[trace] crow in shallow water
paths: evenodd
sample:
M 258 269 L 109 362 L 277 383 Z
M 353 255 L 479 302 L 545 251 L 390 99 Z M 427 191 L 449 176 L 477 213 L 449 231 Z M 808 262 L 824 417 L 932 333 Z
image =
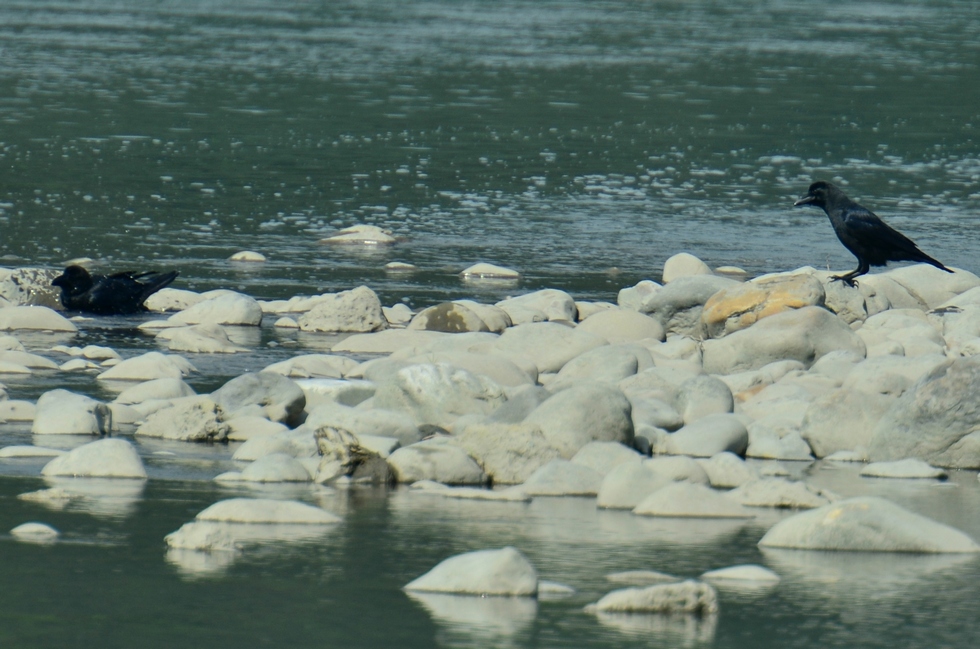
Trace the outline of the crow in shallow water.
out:
M 152 294 L 171 283 L 178 275 L 177 271 L 162 273 L 151 271 L 139 273 L 132 271 L 126 271 L 106 276 L 90 274 L 83 266 L 72 265 L 65 268 L 63 274 L 53 280 L 51 285 L 61 287 L 61 303 L 67 309 L 103 315 L 131 314 L 147 310 L 142 303 Z
M 823 180 L 810 185 L 807 194 L 795 202 L 794 206 L 813 205 L 823 208 L 830 220 L 839 240 L 858 260 L 858 268 L 844 275 L 834 276 L 831 280 L 840 280 L 850 286 L 855 286 L 855 278 L 869 272 L 871 266 L 885 266 L 888 261 L 908 261 L 923 262 L 950 273 L 954 272 L 941 263 L 921 251 L 914 242 L 888 225 L 872 212 L 850 199 L 836 186 Z

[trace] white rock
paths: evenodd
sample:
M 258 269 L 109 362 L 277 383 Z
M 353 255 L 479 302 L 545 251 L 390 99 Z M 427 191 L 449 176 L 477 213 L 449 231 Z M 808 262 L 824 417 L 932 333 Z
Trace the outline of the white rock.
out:
M 646 311 L 645 306 L 663 286 L 650 280 L 643 280 L 634 286 L 621 289 L 618 294 L 617 303 L 621 308 L 639 311 Z
M 910 358 L 891 355 L 875 357 L 855 365 L 847 375 L 842 384 L 844 390 L 866 393 L 892 395 L 896 397 L 900 396 L 922 378 L 949 362 L 945 355 L 937 354 L 933 355 L 922 355 Z
M 681 581 L 680 579 L 672 575 L 657 571 L 649 570 L 631 570 L 607 574 L 605 577 L 609 581 L 615 583 L 624 583 L 644 586 L 657 583 Z
M 543 289 L 531 293 L 503 300 L 495 305 L 508 313 L 513 323 L 520 324 L 532 321 L 522 316 L 526 313 L 535 311 L 544 313 L 548 321 L 558 320 L 562 321 L 575 322 L 577 318 L 577 311 L 574 300 L 568 293 L 555 289 Z
M 255 437 L 271 435 L 289 430 L 286 426 L 280 423 L 271 421 L 263 417 L 249 416 L 237 417 L 227 422 L 229 429 L 227 437 L 228 441 L 246 441 Z
M 337 343 L 332 348 L 332 352 L 342 352 L 354 354 L 391 354 L 400 350 L 409 350 L 413 355 L 427 350 L 433 345 L 442 343 L 456 335 L 442 332 L 400 329 L 387 329 L 371 333 L 352 335 Z
M 677 583 L 658 584 L 642 588 L 626 588 L 610 592 L 594 604 L 587 607 L 586 612 L 687 614 L 709 616 L 718 613 L 718 598 L 715 589 L 707 584 L 691 580 Z
M 34 330 L 75 333 L 78 329 L 74 324 L 50 308 L 42 306 L 9 306 L 0 309 L 0 331 L 19 330 Z
M 730 389 L 725 383 L 715 377 L 707 375 L 700 375 L 691 378 L 681 384 L 678 392 L 677 403 L 677 408 L 686 425 L 710 415 L 732 413 L 734 409 L 734 398 Z
M 161 378 L 168 378 L 181 379 L 198 370 L 189 361 L 177 355 L 167 355 L 157 352 L 148 352 L 142 355 L 124 360 L 96 377 L 101 380 L 136 381 L 146 381 Z
M 453 300 L 454 303 L 465 307 L 477 315 L 486 325 L 490 332 L 500 333 L 514 324 L 507 312 L 496 306 L 478 303 L 472 300 Z
M 535 596 L 538 591 L 538 577 L 535 569 L 520 551 L 510 546 L 494 550 L 482 550 L 454 556 L 442 561 L 431 570 L 403 587 L 409 591 L 438 592 L 487 596 Z
M 455 440 L 483 469 L 495 484 L 521 484 L 540 468 L 549 462 L 560 457 L 559 451 L 550 444 L 538 427 L 517 423 L 470 421 L 454 427 Z
M 310 482 L 312 478 L 308 470 L 296 459 L 286 454 L 274 453 L 262 457 L 256 460 L 241 472 L 230 472 L 218 475 L 214 479 L 219 482 L 233 482 L 237 481 L 266 483 L 291 482 Z
M 204 324 L 258 326 L 261 322 L 262 316 L 262 311 L 259 303 L 249 296 L 229 291 L 212 298 L 203 300 L 188 308 L 175 314 L 169 318 L 169 322 L 185 325 Z
M 592 468 L 561 459 L 556 459 L 549 462 L 534 472 L 522 485 L 522 490 L 530 496 L 595 496 L 598 492 L 602 482 L 603 476 Z
M 255 436 L 244 443 L 233 453 L 232 459 L 238 461 L 253 461 L 270 454 L 277 453 L 283 453 L 299 459 L 312 458 L 318 458 L 319 454 L 313 430 L 305 426 L 301 426 L 293 430 L 288 429 L 268 435 Z
M 699 464 L 707 474 L 709 482 L 712 487 L 721 489 L 738 487 L 759 478 L 758 472 L 750 465 L 736 455 L 730 452 L 723 452 L 706 459 L 698 460 Z
M 620 509 L 633 509 L 649 495 L 673 481 L 671 477 L 658 472 L 645 463 L 626 462 L 617 466 L 605 476 L 597 493 L 597 506 L 601 508 Z
M 739 455 L 744 454 L 748 444 L 748 432 L 738 415 L 726 414 L 712 414 L 701 418 L 671 434 L 667 440 L 666 452 L 673 455 L 685 455 L 697 457 L 710 457 L 726 451 Z
M 835 503 L 786 518 L 773 526 L 759 542 L 760 546 L 767 547 L 836 551 L 946 553 L 969 553 L 980 552 L 980 547 L 964 533 L 904 509 L 885 499 L 876 497 L 858 497 Z
M 55 457 L 63 455 L 68 451 L 63 450 L 29 445 L 13 445 L 0 448 L 0 458 L 38 457 Z
M 537 378 L 537 368 L 532 365 L 525 368 L 518 365 L 505 356 L 494 354 L 480 354 L 462 351 L 425 352 L 407 359 L 408 364 L 448 364 L 476 375 L 481 375 L 490 379 L 499 385 L 513 387 L 525 385 L 533 385 Z
M 102 367 L 101 366 L 86 360 L 77 358 L 66 362 L 59 366 L 59 370 L 70 372 L 92 370 L 101 371 Z
M 596 347 L 572 359 L 562 367 L 548 387 L 553 393 L 579 381 L 616 383 L 641 371 L 653 367 L 653 359 L 644 347 L 634 344 L 619 344 Z
M 558 449 L 563 457 L 570 458 L 589 442 L 597 441 L 618 442 L 628 445 L 632 444 L 634 433 L 630 403 L 619 389 L 599 383 L 593 384 L 580 384 L 559 392 L 545 401 L 531 412 L 524 420 L 524 424 L 539 427 L 551 445 Z
M 10 531 L 11 536 L 18 540 L 30 542 L 54 542 L 61 534 L 54 528 L 49 525 L 38 522 L 28 522 L 17 526 Z
M 258 415 L 290 425 L 299 425 L 306 402 L 305 394 L 295 382 L 279 374 L 270 372 L 256 372 L 244 374 L 232 379 L 209 395 L 224 410 L 226 420 L 242 415 Z
M 122 404 L 136 404 L 155 399 L 173 399 L 195 395 L 194 391 L 189 385 L 179 378 L 161 378 L 142 382 L 125 389 L 117 395 L 115 402 Z
M 55 458 L 43 467 L 41 474 L 45 476 L 68 476 L 77 477 L 145 479 L 147 475 L 135 447 L 128 441 L 116 438 L 108 438 L 88 443 L 75 448 L 66 454 Z
M 888 462 L 877 462 L 869 464 L 861 470 L 860 475 L 867 477 L 894 478 L 919 479 L 945 479 L 949 476 L 946 471 L 932 466 L 922 460 L 911 458 Z
M 662 517 L 707 518 L 751 518 L 752 514 L 736 502 L 704 485 L 685 482 L 673 482 L 652 493 L 633 509 L 633 514 Z
M 35 404 L 31 402 L 22 400 L 15 400 L 0 398 L 0 422 L 5 422 L 16 421 L 20 422 L 27 421 L 33 421 L 36 410 Z
M 340 378 L 359 364 L 349 357 L 326 354 L 304 354 L 268 366 L 261 371 L 278 373 L 290 378 Z
M 617 442 L 590 442 L 584 446 L 571 458 L 571 462 L 589 467 L 604 476 L 622 463 L 640 463 L 645 457 L 632 448 Z
M 187 290 L 166 287 L 153 294 L 144 302 L 144 306 L 150 311 L 155 312 L 172 312 L 185 310 L 206 299 L 199 293 Z
M 594 334 L 600 336 L 612 344 L 649 339 L 664 341 L 666 338 L 663 326 L 659 320 L 630 309 L 620 308 L 611 308 L 591 315 L 578 326 L 577 330 Z
M 460 273 L 460 277 L 465 281 L 485 279 L 493 279 L 516 280 L 520 278 L 520 273 L 513 269 L 485 262 L 481 262 L 473 265 L 465 269 Z
M 758 479 L 746 483 L 726 493 L 726 496 L 745 506 L 805 509 L 821 507 L 837 499 L 823 490 L 813 488 L 803 482 L 791 481 L 776 477 Z
M 388 463 L 397 482 L 402 483 L 411 483 L 420 480 L 432 480 L 446 484 L 460 484 L 467 485 L 486 484 L 487 476 L 477 463 L 461 448 L 451 443 L 450 439 L 436 437 L 398 449 L 387 458 Z
M 222 421 L 223 409 L 208 396 L 194 396 L 171 400 L 170 405 L 154 412 L 136 429 L 135 435 L 173 440 L 202 442 L 209 441 L 221 441 L 227 438 L 229 431 L 228 425 Z
M 266 257 L 260 253 L 252 251 L 240 251 L 229 257 L 229 261 L 236 262 L 260 263 L 266 261 Z
M 284 316 L 279 318 L 275 321 L 273 326 L 278 328 L 297 329 L 300 327 L 297 321 L 290 317 Z
M 775 583 L 781 580 L 779 575 L 765 567 L 753 564 L 747 564 L 727 567 L 706 572 L 701 575 L 701 579 L 708 581 L 724 582 L 735 581 L 744 582 L 742 581 Z
M 950 300 L 956 296 L 980 285 L 980 279 L 975 274 L 956 268 L 954 273 L 950 274 L 926 264 L 916 264 L 890 270 L 882 275 L 896 282 L 904 288 L 928 309 L 933 309 Z
M 382 312 L 389 325 L 397 327 L 404 327 L 411 321 L 414 316 L 414 312 L 405 303 L 399 303 L 390 307 L 382 306 Z
M 309 412 L 305 425 L 314 431 L 326 426 L 347 430 L 358 438 L 369 435 L 388 437 L 397 439 L 402 445 L 407 446 L 420 441 L 422 436 L 412 417 L 408 413 L 377 408 L 367 409 L 357 409 L 335 403 L 328 403 L 319 406 Z
M 491 331 L 486 323 L 472 310 L 466 306 L 455 302 L 446 302 L 424 309 L 414 316 L 408 325 L 408 329 L 417 330 L 438 331 L 452 333 Z
M 735 280 L 712 275 L 696 275 L 677 278 L 654 293 L 639 310 L 658 319 L 663 323 L 667 334 L 675 333 L 695 337 L 700 337 L 702 330 L 701 316 L 704 305 L 711 296 L 723 289 L 739 285 Z
M 406 367 L 398 371 L 387 380 L 379 384 L 373 400 L 374 407 L 408 412 L 414 416 L 417 422 L 446 426 L 461 415 L 473 413 L 488 414 L 505 402 L 507 398 L 503 388 L 491 380 L 445 364 L 419 364 Z
M 199 513 L 194 518 L 199 521 L 230 522 L 256 524 L 330 524 L 340 522 L 341 518 L 320 508 L 297 501 L 250 498 L 232 498 L 215 503 Z
M 319 243 L 337 245 L 354 245 L 373 246 L 390 245 L 396 242 L 395 238 L 391 236 L 391 232 L 377 226 L 357 224 L 341 230 L 319 241 Z
M 229 339 L 227 331 L 220 325 L 214 324 L 201 324 L 192 326 L 172 328 L 160 333 L 156 338 L 167 341 L 167 346 L 170 351 L 197 353 L 237 353 L 250 351 L 248 349 L 235 344 Z
M 112 428 L 112 419 L 110 411 L 105 404 L 86 396 L 73 393 L 66 390 L 58 389 L 43 393 L 38 400 L 31 430 L 32 434 L 74 434 L 91 435 L 108 434 Z
M 683 277 L 699 275 L 709 275 L 713 274 L 711 268 L 700 259 L 690 253 L 682 252 L 672 256 L 665 261 L 663 271 L 663 282 L 666 284 L 678 278 Z
M 324 295 L 315 307 L 298 319 L 301 331 L 334 333 L 341 332 L 363 333 L 380 331 L 389 327 L 383 313 L 381 303 L 374 291 L 364 285 L 335 294 Z
M 784 360 L 796 360 L 806 364 L 811 364 L 825 354 L 839 350 L 852 351 L 860 355 L 865 355 L 865 344 L 851 329 L 832 313 L 820 307 L 805 307 L 769 316 L 752 326 L 719 339 L 705 341 L 703 348 L 705 371 L 712 374 L 729 374 L 734 372 L 757 369 L 775 361 Z
M 707 485 L 709 481 L 708 474 L 698 461 L 686 456 L 659 456 L 643 461 L 644 465 L 663 475 L 667 476 L 676 481 L 683 481 Z
M 37 369 L 54 370 L 59 369 L 58 364 L 42 356 L 28 352 L 11 350 L 0 350 L 0 362 L 6 362 L 24 366 L 30 369 Z

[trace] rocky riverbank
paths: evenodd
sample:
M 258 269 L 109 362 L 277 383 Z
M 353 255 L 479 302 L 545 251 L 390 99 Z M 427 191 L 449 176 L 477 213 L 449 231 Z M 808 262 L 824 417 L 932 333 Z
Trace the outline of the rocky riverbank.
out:
M 81 371 L 118 396 L 106 402 L 64 390 L 50 390 L 34 402 L 12 398 L 0 387 L 0 421 L 31 427 L 34 444 L 0 449 L 2 457 L 54 455 L 41 474 L 146 480 L 138 448 L 153 439 L 242 443 L 233 451 L 238 470 L 213 475 L 222 483 L 314 483 L 342 487 L 362 482 L 407 484 L 432 496 L 518 502 L 549 496 L 595 497 L 598 508 L 628 509 L 638 516 L 751 519 L 764 506 L 812 511 L 783 520 L 760 540 L 763 546 L 805 549 L 975 553 L 977 544 L 961 533 L 877 498 L 845 500 L 804 480 L 790 480 L 778 466 L 745 462 L 745 458 L 810 462 L 821 459 L 868 463 L 863 475 L 932 480 L 945 478 L 944 469 L 980 469 L 980 278 L 963 270 L 950 274 L 919 264 L 863 277 L 855 288 L 831 280 L 831 273 L 808 268 L 741 281 L 736 268 L 714 271 L 689 254 L 672 257 L 663 268 L 663 285 L 649 280 L 620 290 L 617 303 L 577 302 L 564 291 L 547 289 L 486 305 L 462 298 L 413 313 L 404 305 L 384 306 L 369 287 L 316 296 L 264 302 L 233 291 L 192 292 L 165 288 L 146 303 L 160 316 L 139 326 L 161 350 L 126 358 L 112 348 L 69 344 L 86 320 L 68 320 L 50 307 L 49 270 L 0 270 L 0 376 Z M 250 338 L 240 331 L 263 326 L 340 336 L 328 353 L 301 353 L 238 377 L 209 394 L 196 394 L 187 381 L 201 355 L 247 353 Z M 229 550 L 265 537 L 240 531 L 249 523 L 328 525 L 304 510 L 284 512 L 266 501 L 234 503 L 225 518 L 202 517 L 166 538 L 174 549 Z M 111 435 L 67 452 L 43 447 L 45 435 Z M 536 593 L 525 565 L 519 595 Z M 45 345 L 39 332 L 58 332 L 58 343 Z M 35 492 L 35 500 L 64 494 Z M 631 610 L 619 598 L 612 610 Z

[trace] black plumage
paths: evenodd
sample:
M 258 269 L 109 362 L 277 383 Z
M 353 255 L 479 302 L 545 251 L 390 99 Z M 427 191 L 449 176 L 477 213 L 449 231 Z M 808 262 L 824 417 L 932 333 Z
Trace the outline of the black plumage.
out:
M 145 311 L 144 301 L 152 294 L 170 284 L 178 275 L 177 271 L 162 273 L 151 271 L 144 272 L 126 271 L 106 276 L 91 273 L 79 264 L 66 267 L 63 274 L 53 280 L 52 285 L 61 288 L 60 302 L 66 309 L 102 315 L 130 314 Z
M 913 241 L 888 225 L 872 212 L 850 199 L 836 186 L 823 180 L 810 185 L 808 193 L 795 202 L 795 206 L 813 205 L 824 209 L 839 240 L 858 260 L 858 268 L 846 274 L 832 277 L 833 280 L 840 280 L 851 286 L 855 285 L 855 278 L 869 272 L 871 266 L 885 266 L 888 261 L 910 261 L 926 263 L 949 273 L 954 272 L 938 261 L 921 251 Z

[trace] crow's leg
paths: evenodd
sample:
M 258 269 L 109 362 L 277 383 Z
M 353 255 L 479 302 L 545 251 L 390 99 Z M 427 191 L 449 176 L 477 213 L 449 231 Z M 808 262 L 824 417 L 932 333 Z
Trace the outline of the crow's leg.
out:
M 857 283 L 855 280 L 856 277 L 863 275 L 869 272 L 871 266 L 865 261 L 859 258 L 859 264 L 856 269 L 843 275 L 830 277 L 831 281 L 841 281 L 851 287 L 856 287 Z

